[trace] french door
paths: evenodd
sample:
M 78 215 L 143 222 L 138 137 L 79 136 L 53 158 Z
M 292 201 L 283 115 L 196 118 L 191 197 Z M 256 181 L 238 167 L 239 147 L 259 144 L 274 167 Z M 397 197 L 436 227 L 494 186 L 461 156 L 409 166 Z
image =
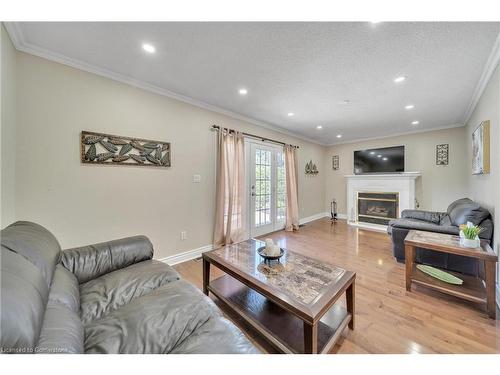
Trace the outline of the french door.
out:
M 284 228 L 286 213 L 286 190 L 285 165 L 283 149 L 282 147 L 248 141 L 247 146 L 247 171 L 249 171 L 247 178 L 249 203 L 249 231 L 250 237 L 255 237 Z

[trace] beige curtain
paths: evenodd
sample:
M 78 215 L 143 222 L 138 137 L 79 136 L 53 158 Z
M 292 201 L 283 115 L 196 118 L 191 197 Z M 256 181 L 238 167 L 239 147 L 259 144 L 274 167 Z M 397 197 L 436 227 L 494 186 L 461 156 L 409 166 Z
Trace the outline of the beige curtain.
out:
M 214 234 L 214 246 L 219 247 L 224 245 L 242 241 L 245 235 L 245 205 L 244 150 L 244 142 L 243 135 L 239 132 L 231 132 L 227 129 L 222 128 L 218 131 L 217 158 L 216 204 L 216 212 Z
M 298 231 L 299 229 L 298 193 L 298 175 L 296 150 L 295 146 L 287 145 L 284 147 L 284 151 L 286 174 L 286 190 L 287 194 L 286 205 L 286 214 L 285 231 Z

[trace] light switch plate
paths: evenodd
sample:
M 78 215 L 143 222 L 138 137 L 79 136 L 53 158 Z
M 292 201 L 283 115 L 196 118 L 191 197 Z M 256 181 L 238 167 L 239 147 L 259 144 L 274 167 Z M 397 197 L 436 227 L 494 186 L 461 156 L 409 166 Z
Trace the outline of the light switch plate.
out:
M 201 175 L 196 174 L 194 175 L 193 176 L 193 183 L 200 183 L 201 181 Z

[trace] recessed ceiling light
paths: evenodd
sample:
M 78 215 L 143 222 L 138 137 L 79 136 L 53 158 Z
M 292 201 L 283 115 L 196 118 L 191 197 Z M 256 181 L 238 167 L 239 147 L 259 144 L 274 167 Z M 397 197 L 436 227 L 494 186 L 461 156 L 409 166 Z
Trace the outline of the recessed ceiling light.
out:
M 294 113 L 292 112 L 290 112 L 288 113 L 287 114 L 288 117 L 293 117 L 294 115 Z
M 410 124 L 414 125 L 418 125 L 419 123 L 419 121 L 414 121 Z
M 389 158 L 385 157 L 381 160 L 387 161 L 388 159 Z
M 396 83 L 400 83 L 406 80 L 406 76 L 400 76 L 394 79 L 395 84 Z
M 372 151 L 371 150 L 370 155 L 374 155 L 375 153 L 376 152 Z
M 410 110 L 414 108 L 415 106 L 412 104 L 408 104 L 410 105 L 406 105 L 405 108 L 406 110 Z
M 316 129 L 320 129 L 324 128 L 320 125 L 316 126 Z
M 156 48 L 151 44 L 147 43 L 143 43 L 142 46 L 143 50 L 151 54 L 156 52 Z
M 238 90 L 239 94 L 242 95 L 247 95 L 248 91 L 246 88 L 242 88 Z
M 379 158 L 381 158 L 383 156 L 379 154 L 379 155 L 376 156 Z
M 336 137 L 338 138 L 342 138 L 342 135 L 341 134 L 337 134 Z

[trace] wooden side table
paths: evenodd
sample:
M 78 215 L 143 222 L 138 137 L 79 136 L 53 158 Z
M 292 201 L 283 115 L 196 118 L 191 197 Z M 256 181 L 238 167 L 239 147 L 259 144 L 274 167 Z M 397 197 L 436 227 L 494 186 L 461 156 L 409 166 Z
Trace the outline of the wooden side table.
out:
M 490 318 L 495 319 L 496 315 L 495 290 L 495 270 L 498 257 L 487 242 L 482 239 L 480 247 L 475 249 L 461 246 L 459 237 L 445 234 L 430 232 L 411 230 L 406 237 L 405 242 L 406 289 L 410 292 L 412 283 L 430 288 L 457 297 L 474 302 L 486 305 L 487 311 Z M 455 285 L 444 282 L 428 275 L 416 268 L 415 261 L 416 247 L 435 251 L 464 256 L 474 258 L 484 262 L 485 268 L 485 279 L 453 272 L 445 271 L 458 277 L 464 281 L 462 285 Z

